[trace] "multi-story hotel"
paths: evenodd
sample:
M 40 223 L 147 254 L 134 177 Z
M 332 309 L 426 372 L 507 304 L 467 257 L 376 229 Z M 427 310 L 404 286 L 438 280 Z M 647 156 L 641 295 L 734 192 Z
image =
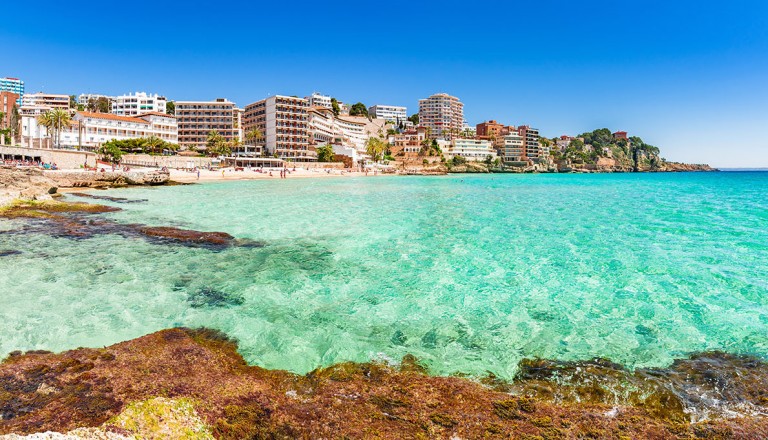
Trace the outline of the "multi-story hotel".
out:
M 120 140 L 147 137 L 157 137 L 171 143 L 177 143 L 177 129 L 175 117 L 161 113 L 148 113 L 135 117 L 120 116 L 106 113 L 76 112 L 69 126 L 61 131 L 59 145 L 64 148 L 79 147 L 94 151 L 104 143 L 113 139 Z M 50 147 L 49 133 L 46 128 L 39 124 L 36 116 L 22 116 L 21 129 L 22 146 L 29 147 Z
M 464 126 L 463 105 L 458 98 L 444 93 L 440 93 L 431 96 L 428 98 L 419 100 L 419 120 L 420 124 L 428 129 L 429 137 L 433 139 L 443 139 L 450 140 L 458 136 Z
M 77 99 L 77 103 L 82 105 L 86 105 L 92 100 L 97 100 L 101 98 L 109 100 L 111 104 L 115 99 L 115 97 L 106 95 L 96 94 L 80 94 Z
M 542 156 L 544 156 L 539 140 L 539 130 L 526 125 L 518 126 L 518 131 L 524 142 L 525 149 L 524 152 L 524 159 L 537 159 Z
M 367 128 L 367 118 L 363 121 L 355 117 L 343 116 L 335 116 L 331 110 L 324 107 L 310 107 L 308 112 L 309 118 L 308 132 L 310 145 L 316 147 L 327 144 L 347 146 L 353 148 L 358 152 L 364 153 L 366 148 L 366 144 L 371 134 Z
M 259 130 L 263 136 L 265 151 L 269 154 L 285 160 L 296 161 L 316 161 L 318 155 L 314 149 L 310 149 L 308 132 L 309 126 L 309 103 L 307 99 L 277 95 L 245 106 L 244 127 L 246 133 L 255 128 Z
M 520 162 L 525 160 L 525 143 L 524 139 L 517 130 L 512 130 L 501 138 L 502 142 L 498 145 L 498 153 L 504 163 L 513 162 Z
M 235 109 L 234 103 L 223 98 L 219 98 L 213 101 L 176 101 L 175 106 L 175 111 L 178 127 L 178 143 L 183 148 L 190 148 L 205 149 L 209 132 L 216 131 L 229 142 L 237 138 L 237 131 L 234 127 Z
M 491 141 L 487 140 L 460 138 L 457 138 L 452 141 L 445 154 L 446 159 L 451 159 L 457 156 L 462 157 L 469 161 L 485 161 L 489 156 L 494 160 L 497 156 Z
M 41 92 L 36 93 L 26 94 L 22 97 L 22 107 L 31 107 L 42 106 L 51 108 L 70 109 L 70 99 L 69 95 L 61 94 L 52 94 Z
M 165 97 L 155 94 L 153 95 L 142 92 L 137 93 L 117 96 L 111 101 L 111 113 L 121 116 L 134 116 L 151 112 L 165 113 L 167 101 Z
M 5 77 L 0 79 L 0 91 L 7 91 L 18 95 L 16 105 L 21 106 L 22 104 L 22 99 L 24 95 L 25 91 L 24 81 L 17 78 Z
M 375 105 L 368 108 L 368 112 L 370 116 L 388 121 L 397 123 L 407 121 L 407 108 L 400 106 L 379 105 Z

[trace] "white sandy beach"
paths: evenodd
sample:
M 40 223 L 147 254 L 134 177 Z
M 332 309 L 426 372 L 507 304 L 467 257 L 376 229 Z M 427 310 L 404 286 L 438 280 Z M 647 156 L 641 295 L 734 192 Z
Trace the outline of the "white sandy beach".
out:
M 250 169 L 246 168 L 241 171 L 235 171 L 235 169 L 230 167 L 214 171 L 201 169 L 198 176 L 198 171 L 190 171 L 175 169 L 170 169 L 170 179 L 173 181 L 186 183 L 195 182 L 229 180 L 247 180 L 270 179 L 280 179 L 280 169 L 265 169 L 259 173 L 256 168 Z M 365 172 L 341 170 L 337 169 L 308 169 L 296 167 L 298 168 L 288 168 L 287 179 L 298 178 L 329 177 L 371 177 L 383 175 L 378 172 L 369 171 L 367 176 Z

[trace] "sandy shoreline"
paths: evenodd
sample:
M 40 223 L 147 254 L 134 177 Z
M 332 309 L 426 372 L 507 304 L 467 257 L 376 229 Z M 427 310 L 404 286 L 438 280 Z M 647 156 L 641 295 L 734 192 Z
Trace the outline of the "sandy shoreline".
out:
M 280 179 L 280 171 L 276 169 L 272 171 L 266 170 L 262 172 L 257 172 L 256 169 L 237 171 L 233 168 L 227 168 L 217 171 L 205 170 L 195 171 L 189 171 L 174 169 L 170 169 L 170 180 L 183 183 L 190 183 L 208 181 L 251 180 L 259 180 Z M 330 170 L 314 169 L 309 170 L 302 168 L 289 168 L 286 179 L 302 178 L 343 177 L 368 177 L 381 176 L 381 173 L 367 172 L 351 171 L 334 169 Z

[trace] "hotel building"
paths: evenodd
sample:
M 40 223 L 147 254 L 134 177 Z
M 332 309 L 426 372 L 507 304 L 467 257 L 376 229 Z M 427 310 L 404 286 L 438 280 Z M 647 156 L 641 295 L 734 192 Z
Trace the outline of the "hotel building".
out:
M 69 95 L 61 94 L 53 94 L 38 92 L 39 93 L 25 94 L 22 98 L 22 107 L 33 107 L 42 106 L 52 108 L 58 108 L 68 110 L 70 107 L 70 99 Z
M 301 98 L 276 95 L 246 106 L 244 114 L 244 129 L 246 133 L 256 127 L 262 134 L 266 152 L 281 159 L 300 162 L 311 161 L 316 161 L 318 153 L 309 145 L 309 100 Z
M 517 130 L 512 130 L 501 138 L 501 142 L 498 148 L 498 152 L 501 158 L 504 163 L 525 161 L 525 143 L 524 139 Z
M 110 101 L 110 103 L 114 101 L 116 97 L 107 95 L 95 94 L 80 94 L 77 99 L 77 103 L 83 105 L 87 105 L 90 100 L 97 100 L 101 98 L 104 98 Z
M 407 120 L 407 108 L 399 106 L 379 105 L 376 105 L 369 107 L 368 112 L 371 117 L 397 123 Z
M 127 117 L 104 113 L 83 112 L 75 112 L 69 127 L 62 130 L 60 134 L 60 146 L 64 148 L 80 147 L 91 150 L 95 150 L 106 142 L 114 139 L 119 140 L 135 138 L 157 137 L 171 143 L 177 143 L 177 126 L 175 117 L 161 113 L 149 113 L 134 117 Z M 46 128 L 40 125 L 35 116 L 22 116 L 22 146 L 29 147 L 42 147 L 49 146 L 49 135 Z
M 526 125 L 518 126 L 518 131 L 524 142 L 525 149 L 524 152 L 524 159 L 537 159 L 540 157 L 548 155 L 548 151 L 544 155 L 539 141 L 539 130 Z
M 450 140 L 458 136 L 464 126 L 463 105 L 458 98 L 444 93 L 432 95 L 428 98 L 419 100 L 419 121 L 421 125 L 427 128 L 431 139 L 443 139 Z
M 111 103 L 111 113 L 121 116 L 134 116 L 151 112 L 166 113 L 166 98 L 156 94 L 152 95 L 142 92 L 136 92 L 138 93 L 116 96 Z
M 185 149 L 194 148 L 205 149 L 208 136 L 211 131 L 216 131 L 229 142 L 237 138 L 237 131 L 234 127 L 235 113 L 235 107 L 234 103 L 223 98 L 219 98 L 213 101 L 176 101 L 175 106 L 175 111 L 178 128 L 178 144 Z
M 17 101 L 17 105 L 20 106 L 22 105 L 22 99 L 24 95 L 25 90 L 24 81 L 17 78 L 5 77 L 0 79 L 0 91 L 7 91 L 18 95 Z
M 452 141 L 445 154 L 446 159 L 451 159 L 457 156 L 462 157 L 469 161 L 485 161 L 489 156 L 494 160 L 497 156 L 496 152 L 494 149 L 492 143 L 488 140 L 457 138 Z

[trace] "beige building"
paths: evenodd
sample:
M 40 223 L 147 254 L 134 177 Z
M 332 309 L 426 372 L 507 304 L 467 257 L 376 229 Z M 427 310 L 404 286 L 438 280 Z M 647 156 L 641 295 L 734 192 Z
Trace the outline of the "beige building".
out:
M 234 126 L 235 116 L 235 107 L 234 103 L 223 98 L 219 98 L 213 101 L 176 101 L 175 106 L 175 112 L 178 125 L 178 142 L 181 147 L 187 149 L 192 148 L 205 149 L 208 136 L 210 132 L 215 131 L 224 137 L 228 142 L 237 138 L 238 134 Z
M 25 94 L 22 98 L 22 107 L 39 107 L 60 108 L 65 110 L 70 108 L 70 98 L 68 95 L 58 94 L 53 94 L 38 92 L 39 93 Z
M 309 138 L 309 102 L 303 98 L 276 95 L 246 106 L 244 114 L 244 129 L 246 133 L 255 128 L 262 132 L 262 137 L 259 141 L 263 142 L 266 153 L 288 161 L 304 162 L 317 160 L 317 154 L 314 147 L 310 147 Z
M 463 103 L 460 102 L 459 98 L 443 93 L 439 93 L 431 96 L 428 98 L 419 100 L 419 124 L 427 128 L 430 139 L 440 139 L 451 140 L 458 136 L 464 128 Z

